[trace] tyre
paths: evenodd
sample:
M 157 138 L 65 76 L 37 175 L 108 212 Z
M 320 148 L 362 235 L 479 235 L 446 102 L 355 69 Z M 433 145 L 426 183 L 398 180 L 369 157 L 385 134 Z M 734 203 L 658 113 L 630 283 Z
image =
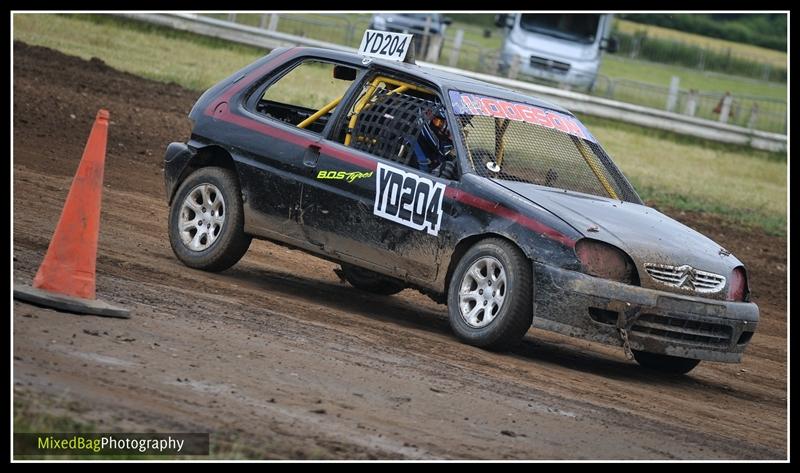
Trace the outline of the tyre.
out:
M 228 169 L 217 167 L 203 167 L 190 174 L 180 185 L 170 207 L 168 234 L 173 252 L 181 262 L 190 267 L 215 272 L 225 270 L 238 262 L 248 249 L 252 238 L 243 231 L 244 218 L 241 192 L 235 173 Z
M 384 276 L 378 273 L 347 264 L 342 264 L 341 266 L 344 277 L 351 285 L 361 290 L 372 293 L 382 295 L 393 295 L 405 289 L 405 285 L 402 281 Z
M 506 240 L 491 238 L 476 243 L 464 254 L 456 266 L 449 284 L 447 303 L 451 328 L 461 340 L 472 345 L 497 351 L 509 350 L 520 342 L 532 323 L 532 264 L 517 247 Z
M 686 374 L 697 366 L 700 362 L 700 360 L 679 357 L 633 350 L 633 354 L 635 359 L 642 367 L 668 374 Z

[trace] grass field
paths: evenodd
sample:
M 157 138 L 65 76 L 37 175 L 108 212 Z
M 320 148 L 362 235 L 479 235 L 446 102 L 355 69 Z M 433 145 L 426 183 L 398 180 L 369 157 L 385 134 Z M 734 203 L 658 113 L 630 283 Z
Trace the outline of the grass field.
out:
M 691 140 L 671 139 L 668 134 L 632 131 L 628 126 L 612 122 L 593 120 L 587 120 L 591 130 L 645 199 L 684 210 L 703 210 L 722 215 L 734 221 L 756 222 L 772 233 L 786 232 L 787 194 L 787 163 L 767 153 L 727 146 L 701 146 Z
M 733 55 L 749 58 L 778 67 L 786 67 L 788 56 L 785 52 L 778 51 L 747 44 L 739 43 L 675 30 L 652 25 L 647 25 L 615 18 L 615 26 L 621 33 L 633 34 L 638 31 L 645 31 L 648 37 L 655 38 L 660 38 L 678 41 L 688 44 L 705 47 L 719 51 L 730 49 Z
M 729 91 L 734 95 L 759 96 L 783 100 L 787 100 L 787 84 L 781 83 L 761 81 L 735 76 L 711 72 L 697 71 L 678 66 L 654 63 L 649 63 L 647 68 L 642 68 L 642 61 L 636 61 L 612 55 L 605 55 L 600 69 L 600 74 L 613 78 L 635 80 L 665 87 L 669 87 L 672 76 L 680 77 L 680 89 L 693 89 L 705 92 L 722 92 Z
M 199 90 L 207 88 L 265 53 L 253 48 L 215 41 L 179 32 L 175 33 L 159 30 L 162 34 L 148 34 L 153 30 L 146 25 L 126 27 L 120 27 L 123 23 L 111 17 L 99 22 L 91 21 L 75 16 L 28 14 L 15 14 L 14 19 L 14 39 L 59 50 L 86 59 L 97 56 L 116 69 L 132 73 L 151 79 L 167 82 L 176 82 L 188 88 Z M 212 63 L 208 55 L 213 55 L 213 67 L 209 67 Z
M 759 225 L 773 233 L 785 233 L 787 205 L 786 156 L 743 148 L 714 144 L 608 121 L 591 118 L 586 120 L 592 131 L 642 193 L 643 197 L 656 203 L 689 210 L 705 209 L 721 214 L 737 222 Z M 176 83 L 191 89 L 202 90 L 258 57 L 262 52 L 254 49 L 130 22 L 107 18 L 99 22 L 86 18 L 33 14 L 15 14 L 13 22 L 15 40 L 48 47 L 85 58 L 98 57 L 114 68 L 157 80 Z M 298 93 L 304 93 L 305 86 L 298 83 Z
M 694 89 L 700 91 L 704 98 L 700 101 L 696 113 L 696 117 L 717 120 L 718 116 L 713 110 L 724 92 L 731 92 L 740 113 L 731 116 L 728 123 L 745 127 L 749 126 L 750 110 L 756 102 L 760 111 L 754 124 L 758 130 L 780 133 L 786 133 L 787 93 L 787 84 L 783 83 L 760 81 L 717 73 L 696 71 L 677 66 L 653 63 L 646 70 L 642 68 L 642 62 L 606 54 L 601 65 L 600 73 L 608 77 L 627 78 L 660 86 L 664 88 L 668 87 L 673 76 L 680 77 L 680 88 L 684 90 Z M 618 82 L 611 98 L 648 107 L 663 109 L 666 103 L 667 92 L 657 93 L 649 93 L 637 85 Z M 604 96 L 607 85 L 599 79 L 595 94 Z M 675 111 L 681 112 L 683 107 L 679 104 Z

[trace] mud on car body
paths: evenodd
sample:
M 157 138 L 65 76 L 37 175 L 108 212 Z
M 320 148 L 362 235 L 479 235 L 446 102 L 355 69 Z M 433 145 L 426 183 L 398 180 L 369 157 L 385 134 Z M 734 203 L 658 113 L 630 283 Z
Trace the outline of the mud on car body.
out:
M 164 173 L 170 210 L 169 235 L 175 255 L 188 266 L 217 272 L 232 266 L 244 255 L 253 237 L 277 242 L 341 264 L 340 274 L 357 288 L 390 295 L 410 286 L 447 305 L 452 330 L 464 342 L 494 350 L 510 349 L 532 326 L 622 347 L 642 365 L 668 372 L 688 372 L 701 360 L 739 362 L 758 322 L 758 307 L 750 302 L 746 270 L 739 260 L 711 240 L 645 205 L 590 132 L 568 110 L 497 86 L 409 64 L 314 48 L 278 49 L 204 92 L 189 115 L 194 124 L 190 140 L 167 146 Z M 438 112 L 447 122 L 435 124 L 439 139 L 452 141 L 452 147 L 421 147 Z M 300 96 L 291 94 L 299 80 L 310 85 Z

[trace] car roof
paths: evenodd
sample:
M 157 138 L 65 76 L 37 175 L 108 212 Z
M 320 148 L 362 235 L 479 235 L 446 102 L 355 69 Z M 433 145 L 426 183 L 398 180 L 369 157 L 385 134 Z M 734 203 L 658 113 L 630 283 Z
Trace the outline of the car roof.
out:
M 373 59 L 370 63 L 370 67 L 378 67 L 410 75 L 433 84 L 444 90 L 456 90 L 499 98 L 506 100 L 520 102 L 556 111 L 570 116 L 574 116 L 571 112 L 557 105 L 510 89 L 445 71 L 422 67 L 416 64 L 378 59 Z M 321 48 L 301 47 L 297 50 L 301 50 L 306 54 L 326 58 L 351 64 L 355 66 L 363 66 L 363 57 L 357 54 Z

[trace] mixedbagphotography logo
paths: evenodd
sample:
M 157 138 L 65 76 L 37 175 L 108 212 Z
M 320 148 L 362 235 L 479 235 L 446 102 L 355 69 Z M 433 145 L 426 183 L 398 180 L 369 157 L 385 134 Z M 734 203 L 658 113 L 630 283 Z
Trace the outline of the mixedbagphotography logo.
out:
M 14 433 L 14 455 L 209 455 L 209 433 Z

